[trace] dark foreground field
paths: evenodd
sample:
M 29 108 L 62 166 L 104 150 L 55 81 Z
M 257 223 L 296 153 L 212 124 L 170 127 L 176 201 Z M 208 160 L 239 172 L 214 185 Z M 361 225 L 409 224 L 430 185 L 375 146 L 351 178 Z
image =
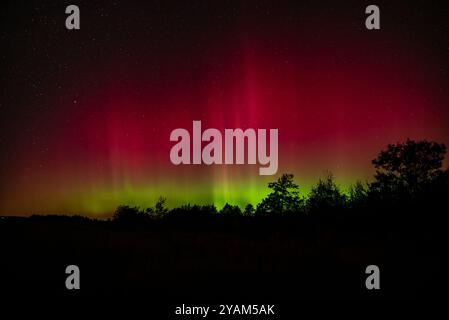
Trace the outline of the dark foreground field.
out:
M 445 228 L 434 223 L 422 224 L 416 216 L 408 221 L 388 221 L 381 217 L 357 216 L 323 220 L 305 216 L 259 217 L 228 217 L 218 215 L 200 218 L 172 218 L 135 224 L 110 221 L 97 221 L 76 217 L 60 217 L 0 218 L 0 242 L 1 252 L 0 269 L 2 294 L 10 296 L 80 295 L 105 296 L 145 296 L 170 301 L 192 299 L 245 299 L 249 302 L 296 299 L 304 297 L 321 298 L 382 298 L 427 297 L 439 294 L 442 271 L 442 242 L 445 237 L 437 230 Z M 72 264 L 79 266 L 81 275 L 81 289 L 69 291 L 65 287 L 65 267 Z M 381 290 L 367 290 L 365 286 L 365 268 L 372 264 L 379 266 Z

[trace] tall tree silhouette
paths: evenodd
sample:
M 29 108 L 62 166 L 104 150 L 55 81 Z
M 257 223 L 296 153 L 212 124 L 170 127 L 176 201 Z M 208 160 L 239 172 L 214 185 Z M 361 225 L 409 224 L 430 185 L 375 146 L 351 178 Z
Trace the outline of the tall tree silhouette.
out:
M 318 211 L 325 213 L 330 209 L 340 209 L 344 207 L 346 202 L 346 198 L 344 194 L 341 193 L 337 185 L 335 184 L 333 176 L 330 172 L 324 179 L 319 179 L 317 185 L 313 187 L 307 200 L 307 205 L 310 210 L 315 212 Z
M 362 208 L 366 206 L 367 204 L 368 195 L 366 186 L 359 181 L 358 180 L 355 184 L 350 187 L 349 192 L 348 203 L 351 208 Z
M 247 204 L 244 209 L 243 214 L 243 215 L 247 216 L 251 216 L 254 215 L 255 211 L 254 206 L 251 204 Z
M 302 200 L 299 196 L 299 186 L 293 182 L 294 174 L 284 174 L 275 182 L 269 182 L 268 187 L 273 190 L 269 195 L 262 200 L 257 206 L 256 213 L 260 214 L 269 213 L 285 213 L 296 212 L 300 210 L 302 205 Z
M 161 218 L 165 216 L 168 212 L 168 210 L 165 206 L 166 200 L 167 199 L 161 196 L 162 197 L 159 197 L 156 203 L 153 211 L 156 218 Z
M 242 213 L 241 209 L 236 205 L 231 205 L 227 203 L 226 203 L 223 208 L 219 211 L 220 214 L 228 216 L 240 216 Z
M 418 142 L 408 139 L 405 143 L 389 144 L 386 150 L 380 152 L 377 158 L 372 161 L 376 169 L 375 180 L 371 186 L 371 192 L 381 196 L 384 198 L 405 196 L 403 195 L 412 196 L 423 189 L 437 177 L 442 174 L 442 164 L 447 149 L 445 145 L 436 142 L 423 140 Z

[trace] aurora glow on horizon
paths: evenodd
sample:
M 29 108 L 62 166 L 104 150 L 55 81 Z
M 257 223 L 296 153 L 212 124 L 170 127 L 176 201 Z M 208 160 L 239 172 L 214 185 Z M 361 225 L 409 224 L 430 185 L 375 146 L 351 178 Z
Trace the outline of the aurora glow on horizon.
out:
M 367 32 L 356 8 L 339 6 L 340 15 L 317 8 L 299 7 L 272 8 L 268 16 L 264 10 L 242 6 L 236 15 L 223 8 L 181 8 L 199 12 L 183 15 L 182 27 L 163 22 L 159 16 L 175 18 L 179 7 L 160 7 L 154 12 L 143 14 L 132 5 L 102 7 L 100 12 L 108 12 L 110 21 L 93 24 L 95 11 L 84 15 L 81 32 L 69 34 L 64 30 L 55 31 L 50 38 L 46 25 L 37 24 L 32 32 L 19 25 L 6 27 L 10 49 L 5 55 L 9 64 L 2 82 L 5 91 L 2 95 L 2 185 L 0 196 L 0 214 L 69 213 L 93 216 L 108 215 L 120 204 L 151 206 L 160 195 L 166 197 L 169 207 L 189 203 L 222 205 L 227 202 L 240 205 L 257 202 L 268 193 L 267 184 L 283 173 L 292 173 L 304 194 L 327 171 L 331 171 L 343 190 L 357 180 L 368 181 L 373 173 L 371 161 L 387 144 L 410 139 L 428 139 L 449 144 L 447 83 L 448 79 L 446 53 L 440 51 L 439 42 L 429 38 L 425 31 L 414 33 L 385 18 L 381 31 Z M 279 128 L 279 168 L 276 176 L 259 176 L 258 165 L 201 165 L 175 166 L 170 161 L 170 132 L 175 128 L 189 128 L 194 120 L 201 120 L 206 128 Z M 14 53 L 14 39 L 23 39 L 24 49 Z M 24 13 L 34 17 L 35 11 Z

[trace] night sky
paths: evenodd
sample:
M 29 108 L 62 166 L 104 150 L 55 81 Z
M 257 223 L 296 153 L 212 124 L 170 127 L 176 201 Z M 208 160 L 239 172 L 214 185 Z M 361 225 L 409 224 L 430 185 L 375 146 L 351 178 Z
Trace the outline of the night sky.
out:
M 149 206 L 160 196 L 165 196 L 170 206 L 190 203 L 222 205 L 226 202 L 241 205 L 258 202 L 268 191 L 265 184 L 284 172 L 293 173 L 304 193 L 329 169 L 343 190 L 357 180 L 368 181 L 373 173 L 371 161 L 387 144 L 411 139 L 429 139 L 449 144 L 449 5 L 443 2 L 379 1 L 290 1 L 6 1 L 1 8 L 0 105 L 0 215 L 25 215 L 40 213 L 74 213 L 92 216 L 109 215 L 118 204 Z M 170 161 L 170 132 L 177 127 L 191 130 L 192 120 L 201 120 L 204 128 L 279 128 L 279 169 L 276 176 L 259 176 L 258 165 L 174 166 Z M 381 9 L 381 30 L 365 29 L 365 6 L 375 3 Z M 70 4 L 79 5 L 81 13 L 81 30 L 66 30 L 65 7 Z

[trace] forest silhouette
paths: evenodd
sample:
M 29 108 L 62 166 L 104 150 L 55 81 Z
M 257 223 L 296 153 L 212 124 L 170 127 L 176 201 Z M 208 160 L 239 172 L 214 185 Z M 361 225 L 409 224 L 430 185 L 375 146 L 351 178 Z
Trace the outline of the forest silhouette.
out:
M 300 196 L 300 186 L 291 174 L 285 174 L 267 185 L 271 192 L 255 206 L 249 204 L 242 208 L 228 203 L 218 210 L 214 205 L 189 204 L 168 210 L 162 197 L 150 208 L 143 209 L 125 205 L 119 206 L 111 219 L 106 221 L 77 216 L 32 216 L 28 218 L 3 217 L 0 221 L 0 242 L 3 246 L 0 273 L 5 275 L 1 287 L 11 295 L 68 293 L 64 288 L 65 267 L 70 264 L 79 265 L 82 275 L 82 288 L 78 294 L 116 296 L 124 294 L 166 299 L 185 298 L 246 298 L 295 299 L 300 297 L 409 297 L 437 295 L 441 288 L 440 279 L 444 276 L 443 259 L 447 237 L 445 218 L 449 194 L 449 169 L 442 167 L 447 146 L 437 142 L 408 140 L 402 143 L 388 145 L 372 162 L 376 171 L 373 181 L 368 183 L 357 182 L 346 194 L 341 191 L 330 173 L 320 179 L 307 196 Z M 372 264 L 379 265 L 381 272 L 381 290 L 370 291 L 365 288 L 365 268 Z
M 119 206 L 112 217 L 114 221 L 126 223 L 140 222 L 146 219 L 160 219 L 174 217 L 184 214 L 188 215 L 205 214 L 218 215 L 230 217 L 248 217 L 297 214 L 327 216 L 335 214 L 344 214 L 353 211 L 374 209 L 375 210 L 400 208 L 414 206 L 438 206 L 449 194 L 449 169 L 443 169 L 443 162 L 447 149 L 444 144 L 423 140 L 418 142 L 408 139 L 405 143 L 389 144 L 387 149 L 380 152 L 372 162 L 376 170 L 373 182 L 364 184 L 359 181 L 350 187 L 348 194 L 343 193 L 335 182 L 332 173 L 328 172 L 324 178 L 320 178 L 309 194 L 303 197 L 299 195 L 299 185 L 295 183 L 293 174 L 284 174 L 275 181 L 269 183 L 268 188 L 272 191 L 255 206 L 249 204 L 242 209 L 238 206 L 227 203 L 219 210 L 213 205 L 186 205 L 169 210 L 165 205 L 166 198 L 162 197 L 158 199 L 154 207 L 142 209 L 125 205 Z

